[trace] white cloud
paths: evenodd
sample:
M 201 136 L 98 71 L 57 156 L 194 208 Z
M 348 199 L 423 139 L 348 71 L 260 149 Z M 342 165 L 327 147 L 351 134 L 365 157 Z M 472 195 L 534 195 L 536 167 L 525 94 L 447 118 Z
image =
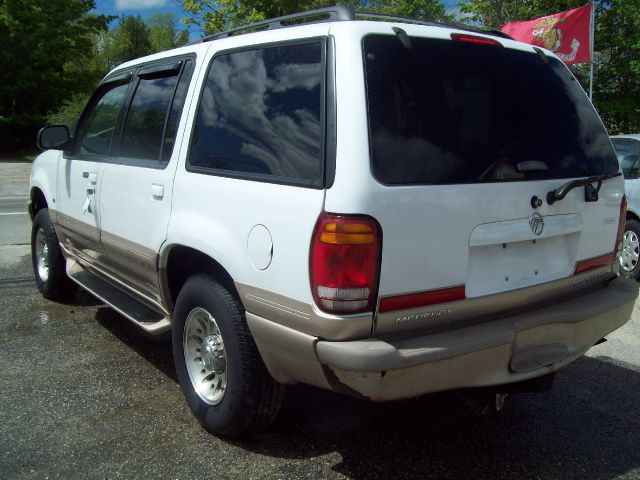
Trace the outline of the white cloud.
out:
M 273 58 L 270 70 L 265 63 L 263 50 L 255 50 L 219 57 L 213 65 L 200 108 L 201 130 L 197 135 L 205 136 L 215 134 L 234 137 L 233 141 L 240 143 L 240 153 L 263 164 L 264 172 L 297 178 L 317 178 L 319 166 L 321 129 L 319 113 L 297 105 L 300 96 L 318 87 L 316 107 L 319 111 L 320 94 L 318 88 L 322 75 L 318 50 L 316 63 L 294 63 L 286 58 Z M 271 105 L 270 101 L 275 94 L 284 96 Z
M 115 5 L 116 9 L 120 10 L 141 9 L 146 9 L 150 8 L 163 7 L 167 5 L 167 0 L 115 0 Z

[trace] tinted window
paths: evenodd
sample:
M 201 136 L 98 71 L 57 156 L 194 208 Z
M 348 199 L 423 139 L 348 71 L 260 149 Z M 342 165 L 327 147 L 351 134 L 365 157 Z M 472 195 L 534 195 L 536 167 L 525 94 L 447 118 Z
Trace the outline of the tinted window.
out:
M 162 162 L 168 162 L 171 156 L 175 142 L 178 127 L 186 95 L 189 85 L 193 69 L 193 61 L 187 60 L 182 72 L 167 121 L 167 125 L 164 137 L 164 142 L 162 152 Z
M 79 128 L 77 138 L 77 151 L 81 154 L 108 155 L 111 141 L 117 118 L 123 103 L 126 92 L 128 88 L 128 84 L 107 84 L 103 89 L 101 96 Z
M 375 176 L 384 183 L 395 184 L 428 183 L 454 183 L 576 177 L 617 171 L 618 166 L 604 128 L 581 88 L 561 62 L 551 59 L 544 60 L 536 54 L 499 47 L 432 39 L 412 38 L 413 49 L 406 49 L 396 36 L 370 35 L 365 38 L 364 45 L 372 165 Z
M 637 179 L 640 173 L 640 142 L 632 140 L 613 139 L 612 142 L 614 146 L 618 160 L 623 171 L 625 178 L 630 179 Z
M 319 180 L 321 173 L 322 130 L 321 121 L 322 81 L 323 75 L 321 42 L 296 45 L 288 45 L 222 55 L 215 58 L 211 65 L 197 116 L 188 162 L 193 166 L 235 172 L 241 172 L 307 180 Z
M 119 156 L 124 157 L 159 161 L 166 118 L 172 101 L 178 77 L 176 74 L 159 78 L 141 78 L 134 94 L 123 128 L 119 152 Z

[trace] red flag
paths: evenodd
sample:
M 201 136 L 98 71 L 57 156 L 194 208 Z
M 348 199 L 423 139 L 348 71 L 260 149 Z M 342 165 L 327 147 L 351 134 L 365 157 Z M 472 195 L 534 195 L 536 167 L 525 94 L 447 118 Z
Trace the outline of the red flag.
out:
M 540 18 L 531 21 L 511 22 L 504 25 L 501 30 L 517 40 L 542 47 L 552 51 L 568 64 L 591 62 L 591 27 L 592 3 L 581 7 Z

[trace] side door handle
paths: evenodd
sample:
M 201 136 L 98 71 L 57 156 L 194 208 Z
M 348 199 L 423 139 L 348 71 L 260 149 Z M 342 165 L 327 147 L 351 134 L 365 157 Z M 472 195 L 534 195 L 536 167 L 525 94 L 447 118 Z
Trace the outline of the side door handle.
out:
M 94 172 L 83 172 L 82 176 L 85 178 L 89 179 L 90 184 L 95 185 L 97 182 L 97 174 Z
M 153 198 L 156 199 L 162 199 L 164 196 L 164 186 L 156 184 L 152 184 L 151 187 L 151 193 Z

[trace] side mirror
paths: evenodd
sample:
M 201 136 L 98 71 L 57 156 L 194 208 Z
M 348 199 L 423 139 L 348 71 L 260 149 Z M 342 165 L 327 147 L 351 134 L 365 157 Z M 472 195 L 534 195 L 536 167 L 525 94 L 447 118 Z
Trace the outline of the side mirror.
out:
M 37 147 L 43 150 L 52 149 L 61 149 L 66 146 L 70 139 L 70 135 L 68 127 L 63 125 L 53 125 L 55 126 L 50 126 L 40 129 L 37 135 Z

